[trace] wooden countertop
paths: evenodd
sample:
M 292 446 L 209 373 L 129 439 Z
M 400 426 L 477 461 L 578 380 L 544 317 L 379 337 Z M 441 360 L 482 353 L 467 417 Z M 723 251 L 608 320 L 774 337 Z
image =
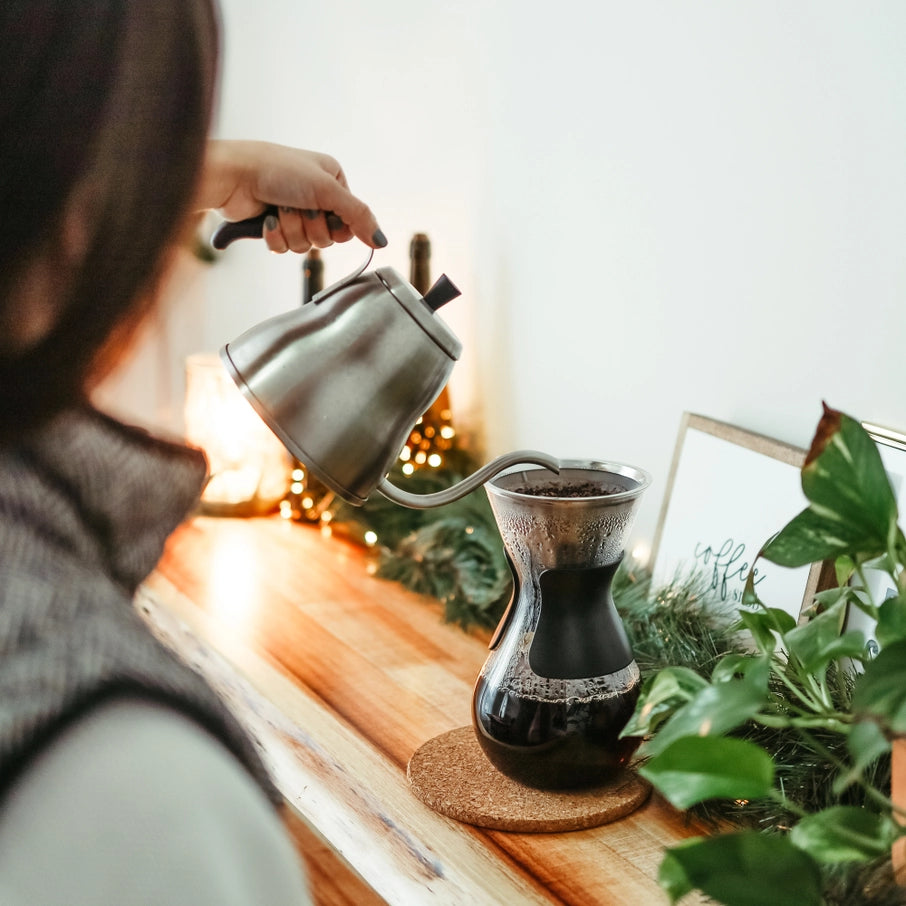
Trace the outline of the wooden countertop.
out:
M 517 834 L 483 830 L 453 821 L 428 810 L 408 789 L 405 773 L 409 758 L 425 740 L 470 722 L 471 690 L 486 656 L 487 636 L 443 623 L 439 603 L 371 575 L 368 552 L 339 538 L 324 538 L 317 529 L 273 517 L 248 520 L 196 517 L 181 527 L 171 539 L 157 571 L 142 588 L 136 602 L 154 630 L 210 679 L 261 743 L 278 785 L 294 811 L 384 902 L 403 905 L 542 904 L 641 906 L 668 902 L 655 881 L 663 847 L 699 831 L 656 796 L 631 816 L 597 829 L 559 834 Z

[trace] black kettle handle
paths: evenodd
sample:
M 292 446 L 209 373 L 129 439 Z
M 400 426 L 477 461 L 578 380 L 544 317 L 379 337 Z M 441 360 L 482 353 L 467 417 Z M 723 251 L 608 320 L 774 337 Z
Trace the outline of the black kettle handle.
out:
M 212 235 L 211 242 L 212 247 L 217 250 L 223 250 L 236 240 L 246 238 L 261 239 L 263 232 L 265 219 L 269 216 L 277 216 L 278 212 L 277 206 L 271 205 L 258 215 L 237 222 L 225 221 L 219 225 Z M 339 229 L 342 225 L 340 218 L 333 211 L 323 211 L 329 230 Z
M 260 214 L 254 217 L 235 222 L 225 221 L 216 228 L 211 239 L 211 244 L 214 249 L 224 250 L 234 241 L 244 238 L 261 238 L 263 234 L 264 220 L 269 216 L 277 214 L 277 206 L 269 206 Z

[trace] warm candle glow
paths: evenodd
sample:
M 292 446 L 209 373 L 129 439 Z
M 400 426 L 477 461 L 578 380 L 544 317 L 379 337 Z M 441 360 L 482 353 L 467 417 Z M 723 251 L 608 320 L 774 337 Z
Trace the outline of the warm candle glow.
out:
M 214 355 L 200 354 L 188 357 L 185 412 L 186 438 L 189 443 L 203 449 L 208 459 L 210 475 L 201 502 L 213 511 L 265 511 L 276 507 L 287 490 L 289 461 L 285 448 L 261 420 L 233 383 L 219 359 Z
M 650 545 L 643 540 L 636 543 L 631 552 L 631 557 L 640 567 L 644 567 L 648 566 L 651 553 Z

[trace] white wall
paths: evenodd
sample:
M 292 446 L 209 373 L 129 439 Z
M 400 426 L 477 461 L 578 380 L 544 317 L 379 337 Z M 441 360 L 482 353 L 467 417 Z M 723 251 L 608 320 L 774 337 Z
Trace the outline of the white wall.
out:
M 409 237 L 421 229 L 432 238 L 434 274 L 446 271 L 465 293 L 442 313 L 467 347 L 451 385 L 457 421 L 485 435 L 490 454 L 534 446 L 563 457 L 613 458 L 648 468 L 656 479 L 637 521 L 637 541 L 652 537 L 681 413 L 688 409 L 806 446 L 825 400 L 860 418 L 906 430 L 902 348 L 906 337 L 906 5 L 901 2 L 668 0 L 664 2 L 465 0 L 456 3 L 275 0 L 224 0 L 225 64 L 218 130 L 223 136 L 264 138 L 329 151 L 342 161 L 352 185 L 374 209 L 391 244 L 374 262 L 406 271 Z M 297 304 L 300 262 L 269 255 L 256 243 L 240 243 L 208 272 L 201 345 L 212 348 L 262 317 Z M 325 252 L 327 281 L 336 279 L 364 256 L 351 244 Z

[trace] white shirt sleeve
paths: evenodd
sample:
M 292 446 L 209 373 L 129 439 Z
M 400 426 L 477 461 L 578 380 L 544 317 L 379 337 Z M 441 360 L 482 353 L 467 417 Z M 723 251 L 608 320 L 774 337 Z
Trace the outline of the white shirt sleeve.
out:
M 96 906 L 100 904 L 190 906 L 284 906 L 310 904 L 301 862 L 273 807 L 245 769 L 219 741 L 188 718 L 165 706 L 135 698 L 123 698 L 101 705 L 61 733 L 14 784 L 0 804 L 0 901 L 7 906 Z

